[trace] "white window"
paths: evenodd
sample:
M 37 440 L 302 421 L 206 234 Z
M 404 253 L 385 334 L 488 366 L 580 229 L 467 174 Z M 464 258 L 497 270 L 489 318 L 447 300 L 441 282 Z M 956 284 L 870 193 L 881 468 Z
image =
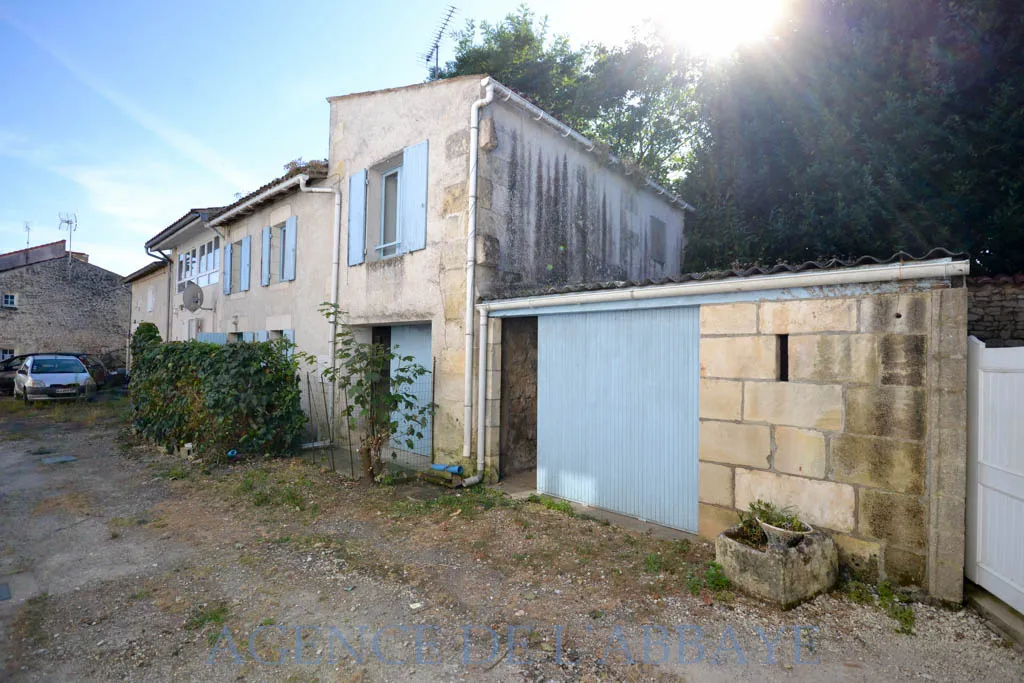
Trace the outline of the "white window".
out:
M 2 307 L 7 308 L 15 308 L 17 305 L 17 295 L 12 293 L 2 293 Z
M 155 298 L 155 290 L 152 285 L 147 288 L 147 312 L 151 312 L 154 310 Z
M 665 266 L 667 248 L 666 245 L 666 223 L 657 217 L 650 216 L 649 249 L 649 255 L 651 260 L 662 266 Z
M 189 281 L 193 282 L 202 287 L 219 283 L 220 249 L 219 237 L 214 237 L 213 239 L 178 254 L 177 271 L 177 291 L 182 292 Z
M 399 222 L 398 216 L 399 208 L 399 189 L 401 177 L 401 167 L 382 173 L 381 185 L 380 234 L 378 248 L 381 258 L 396 255 L 400 237 L 398 230 Z
M 11 348 L 0 348 L 0 361 L 2 361 L 12 357 L 15 355 L 15 350 Z

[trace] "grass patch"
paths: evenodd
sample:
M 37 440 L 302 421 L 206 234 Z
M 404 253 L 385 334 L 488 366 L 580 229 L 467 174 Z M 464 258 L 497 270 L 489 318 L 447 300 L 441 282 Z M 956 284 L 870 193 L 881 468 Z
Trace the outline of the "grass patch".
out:
M 215 605 L 206 605 L 202 606 L 197 610 L 193 610 L 190 615 L 186 620 L 184 626 L 186 630 L 199 630 L 211 626 L 217 627 L 214 633 L 219 633 L 220 628 L 225 622 L 229 614 L 228 606 L 219 603 Z
M 313 485 L 312 481 L 303 476 L 289 481 L 274 474 L 270 470 L 263 468 L 256 468 L 245 471 L 235 491 L 255 506 L 262 507 L 287 506 L 301 511 L 306 510 L 309 504 L 308 499 L 308 494 Z
M 531 503 L 539 504 L 550 510 L 563 513 L 571 517 L 576 515 L 570 503 L 565 500 L 552 498 L 548 496 L 544 495 L 531 494 L 526 500 Z
M 862 581 L 852 580 L 845 584 L 842 591 L 848 599 L 857 604 L 875 606 L 896 622 L 896 632 L 907 635 L 913 635 L 916 622 L 916 616 L 907 596 L 901 592 L 893 590 L 891 584 L 887 581 L 880 582 L 876 587 Z
M 47 643 L 47 635 L 43 627 L 43 623 L 47 614 L 49 597 L 47 592 L 26 601 L 16 616 L 11 629 L 12 641 L 25 641 L 35 648 Z
M 44 499 L 37 504 L 33 510 L 33 513 L 39 515 L 65 512 L 76 515 L 84 515 L 88 513 L 90 503 L 89 499 L 85 494 L 78 492 L 72 492 L 56 496 L 49 497 Z

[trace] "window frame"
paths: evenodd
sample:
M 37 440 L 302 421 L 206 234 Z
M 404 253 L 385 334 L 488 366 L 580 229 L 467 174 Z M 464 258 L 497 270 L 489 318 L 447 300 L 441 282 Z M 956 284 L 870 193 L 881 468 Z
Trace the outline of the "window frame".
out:
M 5 308 L 17 308 L 18 304 L 18 298 L 16 293 L 11 293 L 3 293 L 0 297 L 0 307 Z
M 15 353 L 16 349 L 10 348 L 0 348 L 0 362 L 4 362 L 14 358 L 17 354 Z
M 231 256 L 230 261 L 227 265 L 230 275 L 230 294 L 242 293 L 241 285 L 242 261 L 243 239 L 239 239 L 231 242 Z M 237 272 L 236 269 L 236 262 L 237 264 Z
M 402 164 L 380 173 L 380 221 L 378 243 L 374 248 L 378 253 L 378 258 L 382 260 L 400 255 L 402 242 L 401 225 L 401 210 Z M 386 179 L 393 174 L 396 178 L 395 205 L 395 241 L 388 243 L 384 243 L 385 235 Z M 393 249 L 391 253 L 387 253 L 387 249 Z
M 217 235 L 192 248 L 178 252 L 176 289 L 178 293 L 183 292 L 188 282 L 194 282 L 197 286 L 204 287 L 218 284 L 220 280 L 220 236 Z

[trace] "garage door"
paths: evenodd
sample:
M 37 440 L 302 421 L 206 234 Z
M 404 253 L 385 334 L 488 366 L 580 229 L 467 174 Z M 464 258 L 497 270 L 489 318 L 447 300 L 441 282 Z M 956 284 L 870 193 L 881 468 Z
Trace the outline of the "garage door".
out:
M 538 489 L 544 493 L 696 533 L 698 521 L 698 455 L 699 315 L 697 307 L 546 315 L 538 317 Z

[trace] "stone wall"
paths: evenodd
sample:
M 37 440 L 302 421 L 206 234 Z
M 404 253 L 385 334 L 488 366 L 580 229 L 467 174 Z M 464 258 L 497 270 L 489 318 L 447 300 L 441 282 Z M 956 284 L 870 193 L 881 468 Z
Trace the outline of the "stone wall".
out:
M 537 401 L 538 397 L 537 370 L 537 317 L 522 317 L 502 320 L 501 340 L 505 352 L 501 354 L 501 390 L 500 475 L 504 477 L 519 472 L 537 468 Z
M 796 507 L 807 522 L 832 532 L 845 564 L 869 578 L 921 586 L 940 599 L 960 602 L 962 595 L 966 453 L 966 288 L 928 290 L 815 299 L 710 305 L 701 307 L 701 375 L 699 471 L 700 535 L 713 536 L 736 522 L 736 512 L 758 498 Z
M 130 295 L 120 276 L 97 266 L 77 260 L 68 261 L 62 258 L 37 263 L 0 272 L 0 292 L 17 294 L 17 309 L 0 308 L 0 348 L 13 348 L 16 354 L 52 351 L 96 353 L 111 368 L 124 367 L 130 315 Z
M 988 347 L 1013 347 L 1024 346 L 1024 276 L 983 278 L 972 278 L 968 280 L 969 301 L 968 306 L 968 333 L 985 342 Z

